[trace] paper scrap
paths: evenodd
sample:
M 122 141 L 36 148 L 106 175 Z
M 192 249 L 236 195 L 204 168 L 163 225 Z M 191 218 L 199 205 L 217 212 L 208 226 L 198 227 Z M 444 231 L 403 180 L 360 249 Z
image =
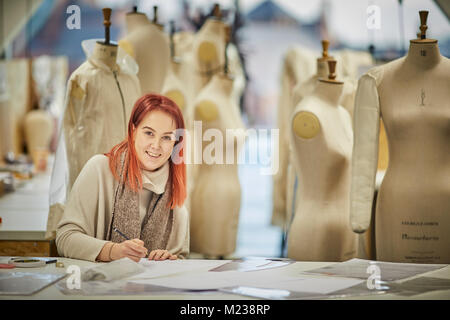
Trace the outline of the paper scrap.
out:
M 407 278 L 446 267 L 448 265 L 442 264 L 422 264 L 400 263 L 366 260 L 355 258 L 347 261 L 338 263 L 329 266 L 302 272 L 304 273 L 346 277 L 351 278 L 367 279 L 373 272 L 374 268 L 369 269 L 369 266 L 375 266 L 379 268 L 379 272 L 380 280 L 385 281 L 394 281 Z

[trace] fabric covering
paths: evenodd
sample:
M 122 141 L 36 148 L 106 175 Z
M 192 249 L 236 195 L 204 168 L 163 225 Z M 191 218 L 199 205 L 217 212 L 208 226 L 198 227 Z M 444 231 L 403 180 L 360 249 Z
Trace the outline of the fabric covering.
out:
M 163 193 L 158 195 L 153 192 L 150 193 L 149 201 L 147 203 L 146 213 L 142 220 L 139 210 L 139 194 L 130 189 L 124 182 L 124 162 L 125 154 L 122 155 L 120 174 L 121 179 L 117 189 L 114 193 L 114 199 L 112 224 L 108 231 L 108 235 L 106 238 L 114 242 L 119 243 L 124 241 L 123 236 L 113 231 L 116 228 L 131 239 L 140 239 L 144 241 L 144 245 L 149 251 L 166 248 L 173 224 L 173 212 L 170 208 L 171 186 L 171 181 L 166 173 L 166 184 Z M 167 162 L 163 171 L 167 171 L 168 167 Z
M 277 109 L 277 126 L 280 130 L 279 161 L 279 169 L 277 173 L 273 178 L 274 187 L 273 198 L 272 224 L 287 229 L 292 211 L 292 202 L 287 203 L 288 198 L 293 199 L 292 193 L 293 179 L 290 180 L 288 172 L 293 170 L 288 168 L 291 165 L 288 128 L 290 117 L 296 105 L 300 102 L 302 97 L 311 92 L 317 79 L 313 78 L 316 71 L 317 58 L 320 57 L 320 52 L 294 46 L 286 52 L 283 62 L 281 74 L 281 86 Z M 342 50 L 328 53 L 337 60 L 337 68 L 336 73 L 339 80 L 343 80 L 345 84 L 343 97 L 341 103 L 349 112 L 351 116 L 353 112 L 353 105 L 356 80 L 359 74 L 361 68 L 367 67 L 373 65 L 373 60 L 369 53 L 349 50 Z
M 60 124 L 60 136 L 56 153 L 50 188 L 50 210 L 47 228 L 47 239 L 52 237 L 68 195 L 73 184 L 84 165 L 93 155 L 109 152 L 111 148 L 125 138 L 130 114 L 135 102 L 140 97 L 140 85 L 136 75 L 138 67 L 134 60 L 119 47 L 117 57 L 117 68 L 112 70 L 103 62 L 93 57 L 93 50 L 98 39 L 82 41 L 82 47 L 88 59 L 73 72 L 68 81 L 65 103 L 63 120 Z

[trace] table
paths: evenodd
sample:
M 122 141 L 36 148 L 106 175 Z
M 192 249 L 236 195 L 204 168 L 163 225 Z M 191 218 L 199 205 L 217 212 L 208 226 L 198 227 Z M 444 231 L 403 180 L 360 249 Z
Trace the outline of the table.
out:
M 64 295 L 54 284 L 31 296 L 0 296 L 0 299 L 32 299 L 45 300 L 49 299 L 66 300 L 80 300 L 103 299 L 107 300 L 112 299 L 126 299 L 141 300 L 145 299 L 168 300 L 250 300 L 254 300 L 254 298 L 237 295 L 218 292 L 198 293 L 143 295 L 128 295 L 98 296 Z M 433 291 L 413 296 L 403 296 L 391 293 L 391 294 L 372 295 L 353 297 L 339 298 L 347 300 L 363 299 L 378 300 L 390 299 L 397 300 L 424 299 L 440 299 L 445 300 L 450 299 L 450 290 L 442 290 L 440 291 Z M 65 273 L 65 269 L 71 265 L 76 265 L 81 267 L 92 266 L 94 262 L 64 258 L 58 258 L 58 261 L 62 261 L 66 267 L 64 268 L 56 268 L 54 263 L 41 268 L 32 268 L 0 269 L 0 273 L 11 272 L 15 270 L 25 272 L 38 272 Z M 279 268 L 279 272 L 286 272 L 287 268 L 291 271 L 299 272 L 327 266 L 334 263 L 330 262 L 296 262 L 288 267 Z M 432 276 L 450 280 L 450 265 L 442 269 L 426 273 L 427 276 Z M 4 263 L 8 258 L 4 257 L 0 257 L 0 263 Z M 419 275 L 408 279 L 422 276 L 423 275 Z
M 49 190 L 51 175 L 51 162 L 46 172 L 37 174 L 32 179 L 21 181 L 19 186 L 14 192 L 8 193 L 0 197 L 0 216 L 2 219 L 0 226 L 0 256 L 32 256 L 36 257 L 43 256 L 56 256 L 57 252 L 54 240 L 47 240 L 45 237 L 49 207 Z

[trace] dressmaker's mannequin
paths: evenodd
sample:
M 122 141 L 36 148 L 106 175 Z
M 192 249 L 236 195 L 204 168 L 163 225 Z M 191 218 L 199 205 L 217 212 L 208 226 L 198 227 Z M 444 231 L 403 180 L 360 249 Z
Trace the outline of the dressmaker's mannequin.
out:
M 226 24 L 217 17 L 213 17 L 208 19 L 197 33 L 193 45 L 193 62 L 196 77 L 194 91 L 194 95 L 198 94 L 203 87 L 209 82 L 213 75 L 219 72 L 223 69 L 224 61 L 225 42 Z
M 111 10 L 103 9 L 105 17 L 105 41 L 85 40 L 82 44 L 87 60 L 74 71 L 69 78 L 66 95 L 62 128 L 62 132 L 56 153 L 50 188 L 50 210 L 47 228 L 47 237 L 52 238 L 62 213 L 63 207 L 71 188 L 83 166 L 93 155 L 109 152 L 112 147 L 122 141 L 126 136 L 127 126 L 130 114 L 136 100 L 141 96 L 139 81 L 136 75 L 137 69 L 136 63 L 119 48 L 109 41 L 109 18 Z
M 290 134 L 288 131 L 290 118 L 295 107 L 301 99 L 303 97 L 311 93 L 318 78 L 317 73 L 327 72 L 324 64 L 317 61 L 318 52 L 297 46 L 288 50 L 285 56 L 282 69 L 281 82 L 281 91 L 279 98 L 277 114 L 277 125 L 280 130 L 279 161 L 279 168 L 278 173 L 274 176 L 272 224 L 286 228 L 289 224 L 292 211 L 292 200 L 293 196 L 292 192 L 294 181 L 290 172 L 289 165 L 291 156 L 288 143 Z M 369 53 L 347 50 L 333 51 L 333 56 L 337 61 L 337 70 L 340 77 L 344 82 L 344 88 L 340 104 L 349 111 L 351 116 L 353 114 L 354 96 L 356 89 L 356 76 L 359 68 L 374 64 Z M 328 56 L 327 48 L 328 44 L 322 48 L 322 54 Z M 316 71 L 318 63 L 320 71 Z
M 279 170 L 273 177 L 273 206 L 271 224 L 281 227 L 283 231 L 287 231 L 287 226 L 290 222 L 288 214 L 292 202 L 287 202 L 288 186 L 288 170 L 290 154 L 289 147 L 289 122 L 295 105 L 293 105 L 293 89 L 297 83 L 302 83 L 307 79 L 314 74 L 314 69 L 315 53 L 310 50 L 302 48 L 291 48 L 286 54 L 283 60 L 283 64 L 281 74 L 281 85 L 277 108 L 277 128 L 279 128 Z
M 305 82 L 299 83 L 294 87 L 292 95 L 293 97 L 293 103 L 294 109 L 304 97 L 310 95 L 314 90 L 318 83 L 318 80 L 322 78 L 327 78 L 328 74 L 328 60 L 334 60 L 334 57 L 328 54 L 329 41 L 323 39 L 322 44 L 322 56 L 317 59 L 317 72 L 307 80 Z M 299 197 L 298 188 L 295 198 L 296 204 L 292 205 L 294 199 L 295 169 L 293 168 L 294 158 L 294 154 L 290 151 L 289 164 L 287 170 L 287 190 L 286 194 L 287 204 L 287 213 L 288 221 L 290 222 L 297 206 Z M 343 78 L 343 83 L 344 81 L 343 90 L 339 104 L 343 106 L 350 114 L 351 117 L 353 113 L 354 98 L 356 87 L 352 79 Z
M 119 45 L 131 56 L 135 59 L 139 67 L 138 77 L 141 85 L 141 90 L 142 94 L 153 92 L 154 93 L 161 93 L 163 86 L 170 64 L 170 51 L 168 39 L 164 33 L 158 25 L 149 21 L 145 14 L 134 11 L 126 14 L 126 19 L 127 33 L 126 37 L 119 41 Z
M 171 58 L 169 71 L 164 83 L 162 91 L 163 94 L 173 100 L 179 107 L 182 110 L 186 126 L 189 130 L 191 128 L 190 119 L 187 119 L 187 107 L 189 104 L 191 99 L 190 94 L 190 82 L 188 78 L 189 71 L 191 71 L 183 60 L 175 54 L 176 50 L 174 39 L 175 29 L 174 22 L 171 22 L 170 43 L 171 55 L 170 53 Z
M 36 167 L 37 171 L 45 170 L 46 166 L 46 156 L 44 156 L 44 163 L 40 167 L 38 164 L 43 152 L 48 154 L 50 145 L 50 141 L 52 136 L 54 123 L 52 118 L 48 112 L 44 110 L 32 110 L 25 115 L 24 123 L 25 138 L 28 152 L 31 156 Z
M 167 76 L 162 90 L 163 94 L 171 99 L 176 103 L 183 113 L 185 119 L 185 123 L 188 122 L 186 117 L 185 112 L 189 103 L 188 95 L 188 91 L 184 89 L 184 87 L 180 78 L 182 77 L 183 67 L 179 61 L 172 60 L 170 64 L 170 68 Z
M 328 80 L 319 80 L 313 92 L 298 104 L 291 119 L 291 136 L 293 152 L 295 160 L 294 164 L 299 183 L 299 199 L 294 218 L 288 233 L 288 257 L 298 260 L 321 261 L 343 261 L 354 257 L 357 252 L 357 237 L 352 231 L 348 222 L 349 216 L 348 208 L 349 198 L 350 163 L 352 144 L 352 129 L 350 115 L 339 103 L 343 89 L 343 82 L 336 81 L 334 73 L 336 61 L 329 62 L 330 75 Z
M 203 155 L 203 163 L 199 166 L 191 201 L 191 251 L 200 253 L 210 256 L 227 256 L 235 251 L 240 206 L 241 192 L 238 175 L 237 158 L 241 145 L 238 141 L 244 138 L 226 140 L 226 129 L 244 128 L 242 122 L 232 110 L 238 107 L 231 104 L 235 103 L 231 97 L 233 82 L 227 75 L 218 74 L 213 76 L 210 82 L 201 92 L 195 102 L 195 119 L 202 121 L 203 133 L 208 129 L 215 129 L 221 132 L 224 140 L 222 146 L 211 152 L 211 142 L 203 142 L 203 146 L 196 146 Z M 212 154 L 218 155 L 220 151 L 223 155 L 222 159 L 224 164 L 208 164 L 206 156 Z M 226 149 L 234 152 L 234 160 L 232 164 L 226 164 Z M 216 137 L 210 140 L 215 141 Z
M 180 57 L 176 55 L 177 50 L 177 46 L 174 40 L 175 32 L 175 27 L 174 22 L 171 22 L 170 41 L 171 55 L 171 59 L 169 71 L 164 83 L 162 91 L 163 94 L 173 100 L 180 108 L 183 114 L 186 129 L 189 135 L 192 137 L 193 129 L 191 112 L 192 96 L 191 98 L 192 86 L 191 76 L 193 72 L 192 67 L 184 57 Z M 184 204 L 190 213 L 190 197 L 195 181 L 195 177 L 194 173 L 195 167 L 190 163 L 186 163 L 187 187 L 188 188 L 187 197 Z M 189 148 L 187 151 L 193 155 L 193 148 Z
M 67 105 L 64 116 L 64 130 L 66 142 L 66 147 L 70 173 L 69 180 L 69 188 L 70 188 L 87 160 L 95 154 L 108 152 L 113 146 L 125 138 L 129 115 L 135 101 L 140 96 L 139 89 L 136 85 L 136 76 L 123 73 L 117 63 L 118 46 L 110 42 L 109 35 L 109 16 L 106 17 L 105 42 L 96 41 L 93 50 L 85 63 L 73 72 L 69 81 Z
M 295 108 L 304 97 L 309 95 L 314 91 L 319 79 L 328 77 L 328 68 L 327 61 L 335 59 L 333 57 L 328 55 L 329 40 L 322 40 L 322 56 L 316 60 L 317 69 L 315 74 L 308 79 L 307 81 L 299 83 L 295 86 L 292 92 L 292 106 Z M 298 187 L 295 197 L 296 204 L 292 205 L 294 198 L 295 181 L 296 179 L 295 169 L 293 165 L 295 161 L 293 152 L 289 152 L 289 160 L 286 168 L 282 170 L 287 170 L 286 182 L 287 180 L 286 193 L 286 201 L 287 221 L 289 224 L 292 220 L 299 197 L 299 192 Z M 293 148 L 289 145 L 289 149 Z
M 355 143 L 353 155 L 351 205 L 351 222 L 354 232 L 363 232 L 368 228 L 373 196 L 378 143 L 379 117 L 383 119 L 389 144 L 389 165 L 379 191 L 377 202 L 375 223 L 377 260 L 425 263 L 450 263 L 450 143 L 450 60 L 440 55 L 437 41 L 425 37 L 427 12 L 421 12 L 421 39 L 411 40 L 409 51 L 406 56 L 379 67 L 373 68 L 360 79 L 355 104 Z

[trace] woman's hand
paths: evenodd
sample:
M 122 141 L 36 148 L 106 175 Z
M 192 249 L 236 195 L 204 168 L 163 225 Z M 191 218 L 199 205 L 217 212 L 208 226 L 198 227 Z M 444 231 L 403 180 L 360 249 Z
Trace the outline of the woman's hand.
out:
M 150 260 L 162 261 L 168 259 L 172 260 L 176 260 L 177 259 L 177 255 L 174 255 L 170 254 L 170 252 L 166 250 L 154 250 L 152 251 L 151 251 L 148 257 L 149 261 Z
M 110 254 L 111 260 L 117 260 L 122 258 L 127 257 L 136 262 L 139 262 L 141 258 L 146 257 L 148 250 L 144 246 L 144 242 L 139 239 L 134 239 L 130 240 L 127 240 L 121 243 L 116 243 L 112 246 Z

